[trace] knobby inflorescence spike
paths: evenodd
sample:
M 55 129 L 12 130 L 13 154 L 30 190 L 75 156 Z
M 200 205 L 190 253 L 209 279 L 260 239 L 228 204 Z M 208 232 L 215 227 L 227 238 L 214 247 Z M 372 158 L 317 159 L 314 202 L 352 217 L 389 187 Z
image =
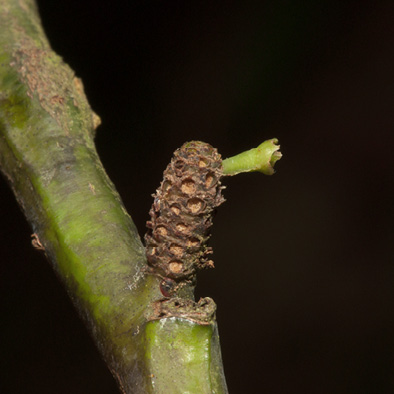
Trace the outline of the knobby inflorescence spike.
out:
M 150 219 L 147 223 L 148 231 L 145 236 L 147 260 L 153 272 L 163 278 L 162 287 L 162 293 L 167 296 L 177 289 L 182 282 L 195 283 L 195 270 L 214 266 L 210 256 L 212 249 L 207 244 L 212 223 L 212 216 L 215 209 L 224 201 L 220 179 L 222 175 L 222 162 L 220 154 L 209 144 L 197 141 L 192 141 L 185 144 L 175 152 L 171 162 L 164 172 L 163 181 L 153 196 L 154 202 L 150 211 Z
M 160 288 L 162 293 L 165 297 L 184 296 L 192 298 L 192 291 L 194 287 L 197 269 L 213 267 L 213 262 L 210 258 L 213 249 L 206 245 L 210 235 L 213 214 L 218 206 L 224 202 L 220 180 L 223 175 L 234 175 L 242 172 L 259 171 L 271 176 L 274 172 L 274 163 L 281 158 L 276 138 L 266 141 L 255 148 L 223 161 L 217 150 L 207 143 L 196 141 L 185 143 L 182 147 L 175 151 L 174 156 L 164 172 L 161 184 L 153 196 L 154 200 L 150 213 L 150 219 L 147 223 L 148 231 L 145 236 L 147 261 L 152 273 L 162 278 Z

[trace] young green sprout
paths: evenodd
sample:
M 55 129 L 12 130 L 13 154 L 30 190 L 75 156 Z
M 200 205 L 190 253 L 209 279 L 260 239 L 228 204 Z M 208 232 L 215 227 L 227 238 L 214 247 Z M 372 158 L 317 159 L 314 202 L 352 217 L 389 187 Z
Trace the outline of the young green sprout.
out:
M 244 172 L 249 172 L 256 171 L 264 173 L 266 175 L 271 175 L 275 172 L 274 167 L 275 163 L 283 156 L 279 151 L 280 147 L 276 138 L 265 141 L 257 147 L 241 153 L 235 156 L 223 160 L 222 165 L 224 175 L 235 175 Z

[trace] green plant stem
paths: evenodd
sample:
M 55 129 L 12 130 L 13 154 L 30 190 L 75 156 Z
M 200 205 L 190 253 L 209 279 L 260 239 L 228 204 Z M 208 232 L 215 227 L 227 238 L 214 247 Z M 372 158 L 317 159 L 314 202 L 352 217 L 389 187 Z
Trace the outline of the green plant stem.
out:
M 241 153 L 235 156 L 225 159 L 222 163 L 224 175 L 235 175 L 244 172 L 249 172 L 256 171 L 261 172 L 267 175 L 271 175 L 275 172 L 274 167 L 275 163 L 280 159 L 282 155 L 279 151 L 280 147 L 276 138 L 265 141 L 257 147 Z
M 174 317 L 164 319 L 150 322 L 147 326 L 145 332 L 146 345 L 145 356 L 148 361 L 152 361 L 149 369 L 152 373 L 151 378 L 151 388 L 156 389 L 155 393 L 166 394 L 178 394 L 191 393 L 195 394 L 212 393 L 223 393 L 223 376 L 220 369 L 221 361 L 214 358 L 220 356 L 220 352 L 216 325 L 198 325 L 191 321 Z M 174 381 L 182 382 L 182 385 L 174 386 Z M 189 368 L 184 368 L 184 365 L 189 365 Z
M 116 190 L 104 171 L 95 149 L 93 137 L 99 119 L 91 110 L 84 94 L 81 82 L 67 65 L 51 49 L 42 29 L 34 0 L 0 0 L 0 166 L 35 234 L 35 243 L 43 249 L 91 333 L 100 351 L 124 393 L 227 393 L 218 345 L 218 337 L 214 313 L 204 321 L 189 318 L 187 307 L 180 317 L 175 310 L 163 318 L 155 315 L 155 302 L 161 298 L 158 278 L 147 274 L 145 252 L 135 227 L 126 211 Z M 175 345 L 180 353 L 189 356 L 177 358 L 171 346 L 176 339 L 170 326 L 174 324 L 184 341 Z M 164 385 L 167 375 L 173 377 L 171 389 Z M 211 360 L 203 365 L 200 360 Z

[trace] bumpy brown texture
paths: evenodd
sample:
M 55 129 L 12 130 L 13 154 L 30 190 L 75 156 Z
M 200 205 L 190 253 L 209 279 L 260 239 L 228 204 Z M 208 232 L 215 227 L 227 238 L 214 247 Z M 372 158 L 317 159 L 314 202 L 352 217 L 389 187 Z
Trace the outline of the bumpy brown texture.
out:
M 221 193 L 222 187 L 220 181 L 222 174 L 221 158 L 216 149 L 204 142 L 192 141 L 185 144 L 175 152 L 171 162 L 164 172 L 163 180 L 154 197 L 154 202 L 150 211 L 151 220 L 147 222 L 148 231 L 145 237 L 148 263 L 154 273 L 178 283 L 185 280 L 193 281 L 197 269 L 209 267 L 213 267 L 213 262 L 209 259 L 212 249 L 207 246 L 214 209 L 225 201 Z
M 151 313 L 147 315 L 147 320 L 155 320 L 170 317 L 184 318 L 196 322 L 201 325 L 212 324 L 216 315 L 216 304 L 211 298 L 208 297 L 202 298 L 197 302 L 191 300 L 179 298 L 171 298 L 161 299 L 153 303 Z

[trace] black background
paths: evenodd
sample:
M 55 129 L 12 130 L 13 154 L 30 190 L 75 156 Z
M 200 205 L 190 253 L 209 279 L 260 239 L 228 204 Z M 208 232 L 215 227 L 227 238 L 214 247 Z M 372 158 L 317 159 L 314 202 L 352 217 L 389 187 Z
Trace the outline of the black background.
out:
M 152 195 L 174 150 L 189 139 L 209 141 L 225 158 L 257 145 L 267 138 L 278 137 L 283 155 L 272 178 L 253 173 L 227 179 L 226 201 L 216 216 L 212 239 L 216 269 L 200 274 L 197 296 L 212 296 L 217 303 L 223 358 L 230 393 L 325 393 L 329 394 L 394 393 L 393 147 L 394 103 L 394 1 L 294 1 L 286 0 L 222 2 L 202 1 L 128 1 L 38 0 L 38 4 L 51 45 L 82 78 L 91 105 L 103 120 L 95 141 L 102 161 L 140 232 L 144 233 Z M 31 247 L 29 228 L 3 178 L 0 184 L 1 247 L 0 252 L 1 338 L 0 393 L 106 393 L 117 393 L 117 388 L 61 286 L 42 255 Z

